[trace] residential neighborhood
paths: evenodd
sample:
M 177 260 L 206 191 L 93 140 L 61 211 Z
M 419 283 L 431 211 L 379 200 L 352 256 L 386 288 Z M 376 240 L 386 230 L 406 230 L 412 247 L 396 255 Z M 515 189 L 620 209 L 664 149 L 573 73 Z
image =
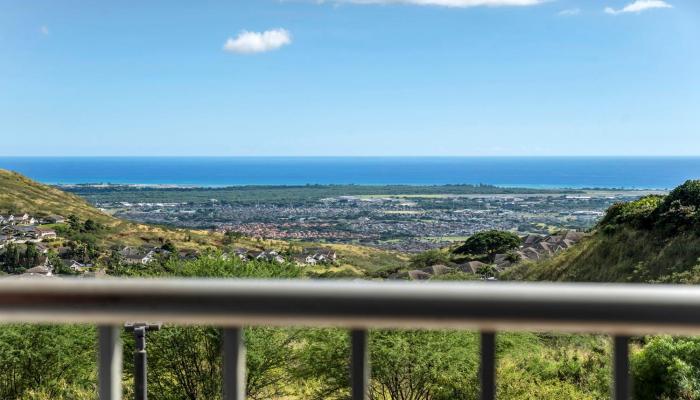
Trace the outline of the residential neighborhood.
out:
M 104 266 L 98 267 L 95 262 L 101 259 L 134 267 L 147 265 L 155 261 L 169 259 L 174 257 L 181 260 L 194 259 L 200 256 L 199 252 L 185 249 L 178 250 L 164 244 L 160 246 L 123 246 L 117 249 L 89 254 L 82 244 L 66 240 L 57 233 L 58 227 L 63 225 L 68 228 L 69 220 L 63 216 L 53 215 L 44 217 L 34 216 L 24 213 L 0 215 L 0 265 L 4 272 L 13 276 L 30 277 L 58 277 L 59 271 L 68 275 L 88 276 L 105 275 Z M 245 262 L 254 260 L 280 263 L 291 262 L 301 266 L 332 264 L 337 261 L 337 255 L 333 250 L 320 247 L 312 247 L 291 252 L 272 249 L 248 249 L 240 248 L 233 251 L 223 251 L 222 258 L 236 257 Z
M 57 235 L 55 230 L 41 225 L 46 224 L 54 224 L 57 219 L 51 218 L 42 218 L 30 216 L 29 214 L 24 213 L 16 215 L 9 214 L 7 215 L 0 215 L 0 249 L 11 243 L 38 243 L 49 240 L 56 239 Z
M 129 202 L 120 200 L 121 193 L 116 186 L 111 193 L 108 188 L 100 188 L 102 195 L 114 200 L 94 203 L 121 218 L 147 223 L 164 224 L 195 229 L 211 229 L 220 232 L 236 232 L 247 237 L 269 239 L 325 243 L 351 243 L 410 253 L 417 253 L 459 241 L 477 232 L 492 229 L 514 231 L 521 235 L 535 234 L 546 235 L 560 229 L 583 231 L 592 227 L 608 207 L 616 202 L 634 200 L 647 192 L 635 191 L 595 191 L 574 194 L 550 193 L 396 196 L 356 196 L 346 195 L 313 200 L 292 202 L 282 199 L 262 200 L 253 204 L 214 199 L 198 202 Z
M 554 235 L 538 235 L 532 234 L 521 237 L 522 243 L 518 248 L 510 252 L 495 254 L 491 263 L 474 260 L 455 265 L 448 266 L 440 264 L 433 265 L 419 269 L 396 272 L 389 276 L 390 279 L 426 280 L 430 278 L 455 272 L 462 272 L 477 275 L 481 275 L 483 279 L 495 279 L 493 275 L 508 269 L 523 262 L 543 260 L 552 256 L 572 246 L 585 237 L 585 233 L 569 230 L 560 232 Z

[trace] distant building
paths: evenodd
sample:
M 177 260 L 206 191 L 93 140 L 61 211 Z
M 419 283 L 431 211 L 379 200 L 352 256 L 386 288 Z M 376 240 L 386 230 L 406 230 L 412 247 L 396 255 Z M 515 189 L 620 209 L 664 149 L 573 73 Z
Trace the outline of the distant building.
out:
M 142 249 L 130 247 L 126 247 L 119 251 L 119 253 L 125 263 L 130 264 L 147 264 L 155 259 L 156 253 L 153 249 Z
M 53 269 L 50 267 L 46 265 L 40 265 L 28 269 L 23 273 L 26 274 L 34 274 L 48 276 L 52 276 L 53 274 Z
M 44 228 L 36 228 L 36 231 L 39 239 L 55 239 L 57 236 L 56 232 L 52 229 Z
M 479 261 L 470 261 L 466 263 L 459 266 L 459 269 L 463 272 L 475 274 L 477 274 L 481 268 L 488 266 L 489 265 Z
M 77 261 L 73 260 L 63 260 L 63 265 L 72 271 L 77 273 L 81 273 L 85 271 L 87 267 L 86 265 Z
M 263 251 L 256 256 L 255 258 L 256 260 L 260 260 L 279 263 L 284 263 L 285 261 L 286 260 L 275 251 L 271 250 L 272 251 Z

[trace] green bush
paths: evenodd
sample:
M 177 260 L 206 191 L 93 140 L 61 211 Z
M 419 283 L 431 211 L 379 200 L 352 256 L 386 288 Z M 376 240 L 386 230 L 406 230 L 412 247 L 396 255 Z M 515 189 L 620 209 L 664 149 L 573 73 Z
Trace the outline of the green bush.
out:
M 700 180 L 689 180 L 670 192 L 658 209 L 658 222 L 660 227 L 669 234 L 686 229 L 694 225 L 698 225 L 700 221 Z
M 63 326 L 5 325 L 0 328 L 0 369 L 2 373 L 0 380 L 0 399 L 53 399 L 68 398 L 83 399 L 89 397 L 68 395 L 71 394 L 94 392 L 96 381 L 95 329 L 91 326 L 67 325 Z
M 610 229 L 617 225 L 627 225 L 639 228 L 649 228 L 653 226 L 657 210 L 664 200 L 664 196 L 653 195 L 649 195 L 634 201 L 626 202 L 616 203 L 609 207 L 605 215 L 599 224 L 599 227 Z
M 418 254 L 412 257 L 410 262 L 410 266 L 417 269 L 434 265 L 438 264 L 447 265 L 451 263 L 450 258 L 448 254 L 440 250 L 434 249 L 436 250 L 429 250 Z
M 636 400 L 654 400 L 658 399 L 669 400 L 690 400 L 700 398 L 700 338 L 674 338 L 667 336 L 653 337 L 642 350 L 633 355 L 631 360 L 634 383 L 635 396 Z
M 684 206 L 691 206 L 696 208 L 700 208 L 700 180 L 689 180 L 672 190 L 665 199 L 660 209 L 660 211 L 664 212 L 669 210 L 674 202 L 677 202 Z

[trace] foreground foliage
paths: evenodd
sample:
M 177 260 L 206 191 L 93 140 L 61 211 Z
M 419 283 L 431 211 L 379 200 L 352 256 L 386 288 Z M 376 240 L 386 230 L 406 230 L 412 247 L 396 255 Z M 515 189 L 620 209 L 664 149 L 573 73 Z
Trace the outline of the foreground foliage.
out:
M 611 207 L 592 236 L 550 260 L 515 268 L 507 275 L 509 279 L 700 283 L 700 183 L 692 180 L 665 197 L 652 196 Z M 370 355 L 372 363 L 371 400 L 419 400 L 476 399 L 478 395 L 478 335 L 472 332 L 379 330 L 370 332 Z M 611 346 L 608 338 L 600 336 L 498 333 L 497 341 L 498 399 L 609 399 Z M 247 390 L 251 399 L 347 399 L 349 395 L 349 336 L 344 329 L 246 328 L 247 356 Z M 95 328 L 82 326 L 49 326 L 7 325 L 0 328 L 0 398 L 32 400 L 96 398 Z M 148 336 L 150 397 L 157 400 L 212 399 L 221 398 L 221 330 L 210 327 L 167 327 Z M 664 337 L 636 338 L 631 361 L 636 399 L 700 399 L 700 339 Z M 184 262 L 165 258 L 147 267 L 121 264 L 118 260 L 109 264 L 111 274 L 123 276 L 308 279 L 309 272 L 291 263 L 245 262 L 211 251 L 196 260 Z M 133 386 L 132 337 L 125 333 L 124 381 L 127 399 Z M 112 227 L 96 218 L 93 224 L 84 219 L 70 227 L 75 235 L 99 235 Z M 494 241 L 472 239 L 473 244 L 496 244 L 466 251 L 470 253 L 492 254 L 502 244 L 509 247 L 507 236 Z M 413 267 L 447 260 L 443 252 L 434 252 L 413 258 Z M 442 279 L 462 279 L 457 273 Z
M 370 354 L 373 366 L 371 400 L 407 399 L 420 400 L 475 399 L 478 392 L 478 335 L 471 332 L 441 331 L 380 331 L 370 333 Z M 346 330 L 277 328 L 246 328 L 247 356 L 247 388 L 250 399 L 347 399 L 349 395 L 349 339 Z M 0 365 L 5 372 L 0 382 L 0 399 L 83 399 L 94 398 L 96 376 L 94 328 L 79 326 L 56 327 L 13 325 L 0 328 Z M 605 338 L 504 333 L 498 335 L 499 387 L 500 398 L 527 398 L 527 393 L 537 393 L 540 399 L 607 398 L 609 350 Z M 221 397 L 221 330 L 211 327 L 167 327 L 148 336 L 150 397 L 157 400 L 212 399 Z M 243 262 L 213 253 L 189 262 L 167 260 L 146 270 L 139 266 L 122 266 L 116 270 L 127 276 L 188 276 L 297 279 L 305 276 L 297 265 L 260 262 Z M 132 394 L 133 378 L 132 360 L 133 340 L 130 334 L 124 333 L 124 382 L 126 399 Z

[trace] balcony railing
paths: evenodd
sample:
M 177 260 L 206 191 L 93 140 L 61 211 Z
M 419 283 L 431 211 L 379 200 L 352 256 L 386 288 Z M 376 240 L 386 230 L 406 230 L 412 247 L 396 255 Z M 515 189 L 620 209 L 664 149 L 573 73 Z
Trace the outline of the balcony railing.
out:
M 631 395 L 628 367 L 628 336 L 658 333 L 693 334 L 700 332 L 700 289 L 687 286 L 611 285 L 479 282 L 475 283 L 439 283 L 338 281 L 181 280 L 177 279 L 135 280 L 0 280 L 0 322 L 53 323 L 88 323 L 98 325 L 99 398 L 103 400 L 121 399 L 121 349 L 119 331 L 125 321 L 160 321 L 173 324 L 221 326 L 223 330 L 223 399 L 240 400 L 245 397 L 245 350 L 242 332 L 243 326 L 311 326 L 342 327 L 351 330 L 351 357 L 350 364 L 352 399 L 367 399 L 371 363 L 367 350 L 367 330 L 371 328 L 401 328 L 422 329 L 433 328 L 472 329 L 481 331 L 481 399 L 495 399 L 495 333 L 500 330 L 517 331 L 555 331 L 605 333 L 614 336 L 614 376 L 613 399 L 627 399 Z

